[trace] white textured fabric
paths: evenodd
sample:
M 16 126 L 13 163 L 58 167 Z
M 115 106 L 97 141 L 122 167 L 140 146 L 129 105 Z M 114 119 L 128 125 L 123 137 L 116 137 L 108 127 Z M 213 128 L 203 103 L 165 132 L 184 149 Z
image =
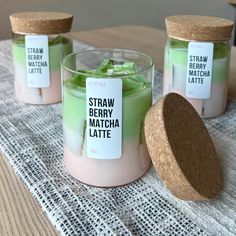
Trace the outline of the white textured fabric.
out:
M 213 138 L 218 153 L 222 159 L 225 173 L 225 187 L 218 199 L 211 201 L 198 203 L 181 201 L 172 196 L 159 179 L 153 168 L 142 178 L 134 183 L 124 187 L 106 189 L 87 186 L 77 181 L 65 172 L 63 164 L 63 142 L 61 108 L 61 104 L 44 106 L 27 105 L 17 101 L 14 96 L 13 75 L 13 70 L 10 41 L 0 41 L 0 149 L 36 199 L 51 221 L 62 235 L 168 235 L 172 236 L 187 235 L 236 235 L 236 102 L 230 101 L 225 115 L 215 119 L 206 119 L 206 124 Z M 156 82 L 155 92 L 158 98 L 161 93 L 161 74 L 156 74 Z M 77 41 L 74 45 L 78 51 L 87 46 Z

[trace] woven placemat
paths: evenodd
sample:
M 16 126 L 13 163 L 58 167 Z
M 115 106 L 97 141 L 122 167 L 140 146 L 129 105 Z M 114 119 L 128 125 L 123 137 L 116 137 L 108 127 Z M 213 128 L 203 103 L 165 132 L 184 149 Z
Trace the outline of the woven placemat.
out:
M 167 235 L 175 236 L 183 235 L 236 235 L 236 221 L 236 163 L 235 159 L 236 147 L 236 103 L 231 101 L 225 115 L 216 119 L 206 120 L 207 125 L 215 143 L 219 154 L 224 162 L 226 181 L 225 189 L 217 200 L 197 203 L 181 201 L 175 198 L 166 190 L 153 168 L 141 179 L 132 184 L 124 187 L 105 189 L 87 186 L 77 181 L 65 172 L 63 164 L 63 139 L 61 109 L 61 104 L 44 106 L 35 106 L 23 104 L 15 99 L 13 81 L 14 75 L 11 52 L 11 41 L 0 41 L 0 149 L 32 194 L 38 201 L 50 220 L 62 235 Z M 156 83 L 155 90 L 156 98 L 161 97 L 162 76 L 156 73 Z M 80 50 L 88 46 L 76 41 L 75 46 L 76 50 Z

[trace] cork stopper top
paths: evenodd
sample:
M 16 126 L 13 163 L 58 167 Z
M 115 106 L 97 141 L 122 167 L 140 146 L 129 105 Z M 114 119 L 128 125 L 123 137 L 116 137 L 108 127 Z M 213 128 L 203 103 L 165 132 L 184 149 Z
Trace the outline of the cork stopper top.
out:
M 56 34 L 70 32 L 71 28 L 73 17 L 72 15 L 66 13 L 56 12 L 18 12 L 20 13 L 15 13 L 11 15 L 10 14 L 10 19 L 12 30 L 14 33 L 18 33 L 47 34 Z
M 178 198 L 186 200 L 204 200 L 216 197 L 222 187 L 222 172 L 220 162 L 217 156 L 213 143 L 205 126 L 201 118 L 189 102 L 181 96 L 174 93 L 167 95 L 157 103 L 150 108 L 145 117 L 145 134 L 148 150 L 154 166 L 156 170 L 170 191 Z
M 231 38 L 231 33 L 234 25 L 233 21 L 222 18 L 216 17 L 207 16 L 189 15 L 178 15 L 176 16 L 170 16 L 165 18 L 166 27 L 168 36 L 172 38 L 189 41 L 189 40 L 206 41 L 222 41 L 227 40 Z

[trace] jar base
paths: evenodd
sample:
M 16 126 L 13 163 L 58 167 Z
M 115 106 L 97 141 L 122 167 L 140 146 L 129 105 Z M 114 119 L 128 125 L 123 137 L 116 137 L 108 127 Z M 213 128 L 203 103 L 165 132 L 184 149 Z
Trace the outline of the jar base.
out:
M 15 65 L 15 79 L 14 83 L 15 87 L 15 95 L 18 100 L 27 104 L 38 105 L 42 105 L 53 104 L 61 102 L 62 99 L 61 92 L 60 70 L 52 71 L 50 75 L 51 80 L 50 87 L 44 88 L 34 88 L 28 87 L 27 82 L 27 77 L 24 66 Z
M 41 103 L 31 102 L 27 100 L 27 101 L 23 99 L 18 97 L 17 95 L 16 98 L 19 102 L 20 102 L 24 103 L 28 105 L 33 105 L 37 106 L 44 105 L 57 104 L 62 102 L 62 100 L 61 99 L 57 101 L 44 102 L 43 104 L 43 102 Z
M 77 178 L 70 173 L 69 174 L 75 179 L 81 183 L 87 185 L 91 187 L 100 188 L 114 188 L 123 187 L 133 183 L 137 181 L 146 175 L 146 174 L 149 170 L 151 165 L 149 165 L 149 166 L 145 172 L 139 177 L 138 177 L 135 179 L 126 183 L 121 184 L 117 185 L 105 186 L 100 185 L 96 185 L 85 182 L 82 181 Z M 65 170 L 69 172 L 67 169 Z
M 85 184 L 96 187 L 116 187 L 126 185 L 131 183 L 142 177 L 149 169 L 151 161 L 146 148 L 146 145 L 142 145 L 142 147 L 139 147 L 141 153 L 138 156 L 138 151 L 135 152 L 136 155 L 130 155 L 131 153 L 129 150 L 128 152 L 122 151 L 127 154 L 123 155 L 120 159 L 110 160 L 99 160 L 90 158 L 85 155 L 80 156 L 73 153 L 64 145 L 64 159 L 65 167 L 69 174 L 79 181 Z M 127 148 L 131 145 L 127 144 Z

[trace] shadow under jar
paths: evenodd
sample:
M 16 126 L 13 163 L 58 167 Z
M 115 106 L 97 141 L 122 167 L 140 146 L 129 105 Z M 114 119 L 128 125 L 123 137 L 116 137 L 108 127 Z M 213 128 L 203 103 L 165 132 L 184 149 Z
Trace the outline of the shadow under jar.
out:
M 229 65 L 231 48 L 230 41 L 233 25 L 232 21 L 216 17 L 185 15 L 171 16 L 166 18 L 167 37 L 167 41 L 165 49 L 164 72 L 163 95 L 171 92 L 175 92 L 185 97 L 194 107 L 200 116 L 204 118 L 215 117 L 224 113 L 227 101 Z
M 120 49 L 96 49 L 94 50 L 87 50 L 76 54 L 72 54 L 65 57 L 62 64 L 63 90 L 63 117 L 64 139 L 64 159 L 66 168 L 71 175 L 80 181 L 90 185 L 104 187 L 112 187 L 127 184 L 134 181 L 144 175 L 150 166 L 150 159 L 148 154 L 144 136 L 144 118 L 147 111 L 152 103 L 152 84 L 154 73 L 154 67 L 152 59 L 144 54 L 132 51 Z
M 72 41 L 69 36 L 73 17 L 69 14 L 56 12 L 23 12 L 10 15 L 10 17 L 12 28 L 12 49 L 15 72 L 15 95 L 20 101 L 31 104 L 47 104 L 56 103 L 61 101 L 61 75 L 60 66 L 62 59 L 73 51 L 73 46 Z

